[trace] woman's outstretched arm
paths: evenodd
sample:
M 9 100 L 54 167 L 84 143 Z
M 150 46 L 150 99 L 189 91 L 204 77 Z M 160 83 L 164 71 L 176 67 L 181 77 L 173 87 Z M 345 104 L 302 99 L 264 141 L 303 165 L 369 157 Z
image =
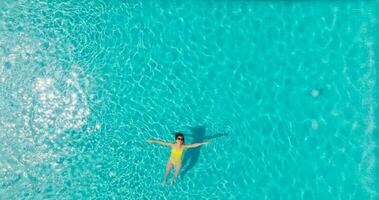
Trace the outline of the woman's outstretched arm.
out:
M 146 141 L 149 143 L 154 143 L 167 146 L 172 146 L 175 144 L 171 143 L 165 142 L 157 140 L 149 139 Z
M 187 145 L 182 145 L 186 148 L 192 148 L 199 147 L 199 146 L 208 144 L 211 142 L 204 142 L 200 143 L 196 143 Z

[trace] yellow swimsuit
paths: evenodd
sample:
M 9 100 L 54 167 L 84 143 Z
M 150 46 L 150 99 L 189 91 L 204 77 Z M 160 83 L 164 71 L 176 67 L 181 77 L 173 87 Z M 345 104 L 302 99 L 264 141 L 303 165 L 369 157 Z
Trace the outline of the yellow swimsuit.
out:
M 172 164 L 177 165 L 181 163 L 181 159 L 183 152 L 184 148 L 182 148 L 179 150 L 177 150 L 177 149 L 173 147 L 171 152 L 170 161 Z

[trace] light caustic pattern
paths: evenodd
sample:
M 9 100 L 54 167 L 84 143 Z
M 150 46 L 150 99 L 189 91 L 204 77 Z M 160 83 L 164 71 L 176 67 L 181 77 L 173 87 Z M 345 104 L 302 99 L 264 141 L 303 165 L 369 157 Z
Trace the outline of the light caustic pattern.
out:
M 376 101 L 374 97 L 377 23 L 378 1 L 372 1 L 160 1 L 34 1 L 20 1 L 0 1 L 0 199 L 14 198 L 39 199 L 89 199 L 245 199 L 376 199 L 378 195 L 376 144 L 374 138 Z M 187 143 L 210 140 L 211 144 L 183 156 L 195 165 L 172 187 L 161 188 L 161 181 L 169 149 L 147 144 L 144 139 L 151 138 L 173 140 L 171 132 L 184 130 Z
M 66 131 L 75 130 L 80 130 L 87 121 L 90 114 L 87 99 L 89 83 L 80 67 L 74 63 L 65 67 L 59 58 L 70 55 L 65 54 L 58 56 L 52 52 L 47 51 L 45 45 L 49 45 L 49 49 L 53 49 L 56 45 L 33 37 L 25 33 L 7 34 L 2 31 L 0 39 L 1 56 L 0 61 L 0 82 L 1 86 L 0 105 L 1 116 L 0 129 L 1 144 L 0 148 L 1 156 L 0 168 L 1 186 L 1 197 L 5 198 L 15 196 L 33 191 L 33 187 L 45 188 L 52 183 L 61 170 L 65 168 L 65 164 L 62 159 L 71 155 L 75 149 L 69 145 L 71 140 Z

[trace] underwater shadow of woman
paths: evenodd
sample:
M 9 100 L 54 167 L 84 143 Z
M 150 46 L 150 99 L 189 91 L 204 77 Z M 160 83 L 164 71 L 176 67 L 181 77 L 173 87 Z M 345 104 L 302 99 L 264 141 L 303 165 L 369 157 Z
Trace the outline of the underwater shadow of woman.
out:
M 200 154 L 201 146 L 197 148 L 191 148 L 186 150 L 182 161 L 183 165 L 183 170 L 181 173 L 181 177 L 184 177 L 187 172 L 193 168 L 196 164 L 199 158 Z M 201 126 L 197 126 L 195 127 L 191 127 L 190 129 L 192 133 L 193 134 L 184 135 L 187 136 L 192 137 L 192 142 L 189 143 L 197 143 L 207 141 L 211 139 L 227 135 L 225 134 L 218 134 L 207 136 L 205 134 L 205 127 Z

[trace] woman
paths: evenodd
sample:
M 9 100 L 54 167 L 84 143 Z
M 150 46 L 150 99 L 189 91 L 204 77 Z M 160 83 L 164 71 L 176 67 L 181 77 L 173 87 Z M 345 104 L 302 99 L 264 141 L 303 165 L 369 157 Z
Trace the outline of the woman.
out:
M 181 159 L 183 154 L 183 150 L 187 148 L 191 148 L 198 147 L 202 145 L 209 144 L 210 142 L 195 143 L 193 144 L 185 145 L 184 142 L 184 135 L 179 132 L 175 134 L 176 143 L 172 143 L 155 140 L 150 139 L 146 141 L 150 143 L 155 143 L 167 146 L 169 146 L 173 149 L 171 151 L 171 155 L 169 158 L 166 166 L 166 170 L 164 179 L 162 185 L 165 186 L 167 177 L 170 171 L 173 166 L 175 167 L 175 172 L 171 182 L 172 186 L 181 168 Z

